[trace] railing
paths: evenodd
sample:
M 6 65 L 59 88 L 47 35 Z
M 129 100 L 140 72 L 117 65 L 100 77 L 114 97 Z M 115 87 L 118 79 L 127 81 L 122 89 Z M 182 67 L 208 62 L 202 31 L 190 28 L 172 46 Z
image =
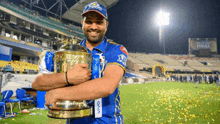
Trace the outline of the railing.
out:
M 0 35 L 0 39 L 7 40 L 18 43 L 24 44 L 35 47 L 41 48 L 42 47 L 36 44 L 27 42 L 23 43 L 22 42 L 21 40 L 17 40 L 10 37 L 7 37 Z

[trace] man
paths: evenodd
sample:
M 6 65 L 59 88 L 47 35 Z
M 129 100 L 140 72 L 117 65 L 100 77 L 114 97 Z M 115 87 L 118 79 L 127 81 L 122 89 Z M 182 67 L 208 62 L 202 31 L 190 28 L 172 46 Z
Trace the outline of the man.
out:
M 187 82 L 190 82 L 190 75 L 187 75 Z
M 180 77 L 180 82 L 183 83 L 183 78 L 181 74 Z
M 187 76 L 184 76 L 184 82 L 187 83 Z
M 207 76 L 207 75 L 204 75 L 204 78 L 205 84 L 209 84 L 208 83 L 207 79 L 208 81 Z
M 213 80 L 213 78 L 211 74 L 209 77 L 210 86 L 211 84 L 212 86 Z
M 199 81 L 197 74 L 196 74 L 194 78 L 195 83 L 195 87 L 196 89 Z
M 12 68 L 13 69 L 11 65 L 11 63 L 7 63 L 9 64 L 5 66 L 5 72 L 7 73 L 8 72 L 12 72 Z
M 176 82 L 178 82 L 178 74 L 176 77 Z
M 198 76 L 199 82 L 200 84 L 202 81 L 202 77 L 200 75 Z
M 45 74 L 38 76 L 35 80 L 32 85 L 33 88 L 39 90 L 47 91 L 45 98 L 47 106 L 54 103 L 58 100 L 93 100 L 98 98 L 102 98 L 102 118 L 97 118 L 87 117 L 79 119 L 74 120 L 70 119 L 67 120 L 67 123 L 73 124 L 119 124 L 123 123 L 123 119 L 120 108 L 120 101 L 118 84 L 125 73 L 125 68 L 127 57 L 127 50 L 122 45 L 118 45 L 114 43 L 108 41 L 104 36 L 107 30 L 108 25 L 107 16 L 107 11 L 105 7 L 97 2 L 92 2 L 86 6 L 82 14 L 83 18 L 82 22 L 82 29 L 86 37 L 86 39 L 79 44 L 86 47 L 90 54 L 102 54 L 105 58 L 105 63 L 103 77 L 91 80 L 91 70 L 89 70 L 87 65 L 83 64 L 78 64 L 68 71 L 67 74 L 68 82 L 75 86 L 63 87 L 67 85 L 65 75 L 64 73 L 49 74 Z
M 193 81 L 192 75 L 190 75 L 190 83 L 194 82 Z
M 219 84 L 219 79 L 218 75 L 215 76 L 216 86 L 220 85 Z

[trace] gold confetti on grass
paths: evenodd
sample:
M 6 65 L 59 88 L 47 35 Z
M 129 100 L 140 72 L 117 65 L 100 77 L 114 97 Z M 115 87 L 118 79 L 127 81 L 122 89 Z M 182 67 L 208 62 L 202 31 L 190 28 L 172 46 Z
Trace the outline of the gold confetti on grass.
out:
M 147 85 L 149 84 L 143 84 L 138 86 L 134 84 L 129 86 L 130 87 L 123 92 L 123 88 L 127 86 L 122 86 L 121 95 L 122 105 L 122 113 L 124 116 L 124 122 L 130 123 L 131 121 L 136 122 L 140 121 L 140 117 L 142 117 L 141 123 L 154 122 L 150 120 L 158 120 L 153 123 L 196 123 L 197 121 L 207 123 L 208 121 L 211 122 L 216 119 L 214 117 L 212 121 L 212 116 L 216 116 L 216 113 L 220 112 L 218 105 L 220 98 L 217 96 L 220 95 L 220 89 L 212 86 L 200 84 L 201 89 L 195 89 L 193 84 L 178 84 L 174 83 L 170 82 L 158 82 L 153 84 Z M 131 116 L 133 117 L 131 120 L 127 107 L 131 109 L 135 115 Z M 163 83 L 163 88 L 159 87 L 161 83 Z M 126 97 L 122 97 L 124 93 Z M 129 98 L 129 102 L 125 101 Z M 136 87 L 132 89 L 133 86 Z M 123 103 L 124 100 L 126 104 Z M 175 84 L 175 88 L 173 85 Z M 133 102 L 131 102 L 131 98 Z M 203 93 L 203 95 L 200 94 Z

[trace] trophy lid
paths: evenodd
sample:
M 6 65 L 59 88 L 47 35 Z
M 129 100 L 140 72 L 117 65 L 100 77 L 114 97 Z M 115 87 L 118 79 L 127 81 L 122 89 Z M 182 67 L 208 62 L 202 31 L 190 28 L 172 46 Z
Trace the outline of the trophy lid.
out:
M 80 45 L 77 44 L 77 40 L 73 39 L 71 41 L 72 41 L 70 44 L 70 41 L 65 41 L 67 42 L 63 45 L 62 45 L 58 51 L 58 52 L 61 51 L 75 51 L 84 52 L 88 52 L 88 50 L 84 47 Z

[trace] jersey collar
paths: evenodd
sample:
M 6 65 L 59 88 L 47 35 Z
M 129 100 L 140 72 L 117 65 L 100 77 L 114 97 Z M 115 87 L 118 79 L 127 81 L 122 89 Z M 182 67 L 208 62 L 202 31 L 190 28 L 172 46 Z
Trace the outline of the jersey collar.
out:
M 106 47 L 107 43 L 107 38 L 104 37 L 104 38 L 101 43 L 97 46 L 92 49 L 96 49 L 102 52 L 103 53 Z M 88 49 L 86 46 L 86 39 L 82 40 L 84 41 L 81 41 L 80 45 L 81 45 L 87 48 Z

